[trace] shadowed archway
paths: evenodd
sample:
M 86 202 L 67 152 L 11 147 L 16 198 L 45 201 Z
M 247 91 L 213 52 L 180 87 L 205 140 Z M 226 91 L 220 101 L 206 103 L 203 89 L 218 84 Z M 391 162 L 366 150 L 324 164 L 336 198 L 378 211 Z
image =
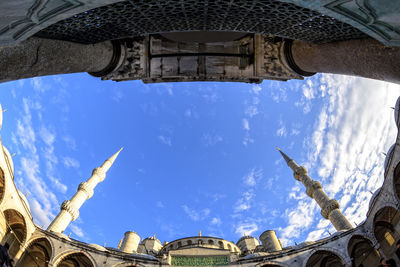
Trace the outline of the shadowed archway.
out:
M 348 253 L 351 259 L 352 263 L 352 267 L 365 266 L 378 266 L 379 264 L 380 256 L 377 250 L 373 246 L 372 242 L 366 238 L 361 236 L 355 235 L 349 240 L 348 247 Z
M 15 210 L 10 209 L 4 211 L 4 215 L 6 223 L 6 232 L 4 236 L 1 241 L 1 245 L 7 243 L 10 245 L 9 252 L 10 258 L 14 258 L 26 240 L 27 232 L 25 220 L 22 214 Z
M 396 228 L 399 222 L 400 216 L 399 212 L 393 207 L 384 207 L 375 214 L 374 221 L 374 233 L 375 237 L 378 241 L 384 254 L 387 256 L 393 255 L 396 249 L 396 243 L 400 238 L 400 236 Z
M 52 248 L 50 242 L 45 238 L 40 238 L 35 240 L 28 246 L 21 258 L 18 262 L 17 267 L 47 267 L 50 260 L 52 256 Z
M 93 263 L 92 262 L 85 254 L 77 252 L 78 253 L 72 253 L 64 257 L 56 266 L 59 267 L 94 267 Z
M 309 258 L 307 262 L 306 267 L 340 267 L 344 266 L 344 264 L 339 256 L 329 251 L 317 251 Z

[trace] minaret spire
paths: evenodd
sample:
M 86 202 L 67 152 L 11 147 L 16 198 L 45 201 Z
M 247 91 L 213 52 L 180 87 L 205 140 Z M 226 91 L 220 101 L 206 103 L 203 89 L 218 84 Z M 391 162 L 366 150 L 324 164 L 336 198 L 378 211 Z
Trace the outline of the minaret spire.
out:
M 294 160 L 289 157 L 278 148 L 277 148 L 280 153 L 285 160 L 288 166 L 293 170 L 295 179 L 302 182 L 306 188 L 306 192 L 308 196 L 314 199 L 321 208 L 321 214 L 325 219 L 329 219 L 337 231 L 344 230 L 352 229 L 353 227 L 339 209 L 339 203 L 334 199 L 330 199 L 322 189 L 322 187 L 320 183 L 311 179 L 308 175 L 307 170 L 303 166 L 299 166 Z
M 93 196 L 95 187 L 106 178 L 106 173 L 110 168 L 114 162 L 118 155 L 122 149 L 121 149 L 104 162 L 100 167 L 94 169 L 91 176 L 87 181 L 80 184 L 77 191 L 73 197 L 69 200 L 67 200 L 62 203 L 60 212 L 49 226 L 47 230 L 62 233 L 66 229 L 70 222 L 74 220 L 79 217 L 79 210 L 85 201 Z

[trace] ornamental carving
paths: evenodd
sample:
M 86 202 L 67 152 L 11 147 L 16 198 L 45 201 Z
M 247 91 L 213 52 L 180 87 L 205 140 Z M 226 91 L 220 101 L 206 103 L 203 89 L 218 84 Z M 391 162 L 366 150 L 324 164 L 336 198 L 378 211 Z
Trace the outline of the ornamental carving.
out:
M 91 198 L 93 196 L 94 192 L 94 191 L 89 185 L 87 182 L 81 182 L 83 183 L 79 184 L 78 190 L 85 192 L 87 194 L 87 198 Z
M 72 221 L 76 220 L 79 216 L 79 210 L 75 209 L 69 200 L 67 200 L 63 202 L 61 206 L 61 210 L 65 210 L 66 211 L 71 215 L 72 219 Z
M 307 169 L 305 167 L 301 166 L 300 166 L 295 170 L 294 175 L 295 179 L 299 181 L 301 181 L 301 178 L 306 175 L 307 175 Z
M 321 210 L 321 214 L 325 219 L 329 219 L 329 215 L 333 210 L 338 209 L 339 209 L 339 203 L 334 199 L 330 199 L 327 203 Z

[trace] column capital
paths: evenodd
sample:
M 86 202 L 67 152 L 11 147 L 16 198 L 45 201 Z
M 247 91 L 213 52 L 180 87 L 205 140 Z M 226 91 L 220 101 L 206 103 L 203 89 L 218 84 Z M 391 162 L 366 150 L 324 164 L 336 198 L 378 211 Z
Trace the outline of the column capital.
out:
M 339 209 L 339 203 L 334 199 L 330 199 L 324 206 L 321 210 L 321 214 L 325 219 L 329 219 L 329 215 L 333 210 L 338 209 Z
M 89 185 L 87 182 L 81 182 L 83 183 L 79 184 L 78 189 L 80 191 L 82 191 L 86 193 L 88 199 L 92 197 L 94 193 L 94 191 Z
M 61 210 L 64 210 L 68 212 L 71 216 L 72 217 L 72 221 L 76 220 L 79 216 L 79 210 L 75 209 L 69 200 L 65 200 L 62 204 L 61 206 Z

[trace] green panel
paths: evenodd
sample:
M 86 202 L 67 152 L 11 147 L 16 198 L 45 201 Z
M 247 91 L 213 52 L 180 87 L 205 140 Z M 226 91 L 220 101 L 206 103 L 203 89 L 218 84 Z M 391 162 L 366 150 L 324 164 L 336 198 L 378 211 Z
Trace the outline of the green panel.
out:
M 210 256 L 204 257 L 198 256 L 194 257 L 180 256 L 172 256 L 171 259 L 171 265 L 180 266 L 212 266 L 227 265 L 229 264 L 228 257 L 226 256 Z

